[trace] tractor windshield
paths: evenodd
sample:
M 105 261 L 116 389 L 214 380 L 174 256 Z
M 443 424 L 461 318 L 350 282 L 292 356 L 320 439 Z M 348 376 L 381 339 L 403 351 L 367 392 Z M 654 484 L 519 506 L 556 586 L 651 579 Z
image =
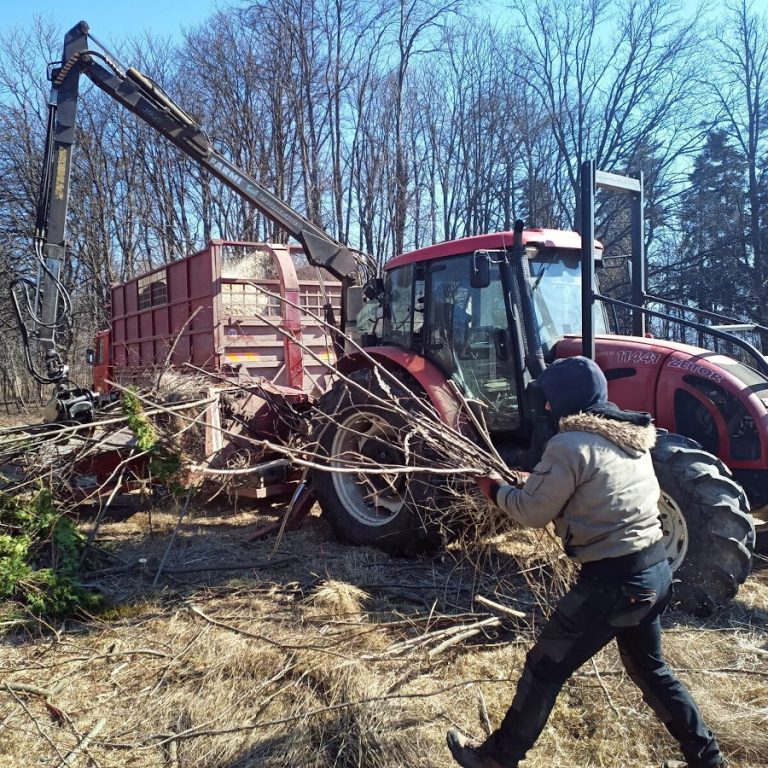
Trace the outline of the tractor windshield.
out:
M 568 334 L 579 334 L 581 330 L 581 261 L 573 252 L 553 250 L 538 253 L 530 262 L 531 286 L 538 330 L 544 350 L 550 350 L 557 340 Z M 608 332 L 606 320 L 601 304 L 595 308 L 595 333 L 602 334 Z

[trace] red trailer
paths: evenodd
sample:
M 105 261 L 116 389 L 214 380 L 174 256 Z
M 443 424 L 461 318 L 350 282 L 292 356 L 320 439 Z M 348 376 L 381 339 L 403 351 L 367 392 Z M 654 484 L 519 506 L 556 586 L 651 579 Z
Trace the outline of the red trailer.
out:
M 204 370 L 234 377 L 266 380 L 275 385 L 314 394 L 326 390 L 325 366 L 309 353 L 304 353 L 298 341 L 322 361 L 334 361 L 333 342 L 323 326 L 312 315 L 322 316 L 327 304 L 340 311 L 341 283 L 318 273 L 319 279 L 299 279 L 296 264 L 302 250 L 284 245 L 216 240 L 200 251 L 111 288 L 111 328 L 98 334 L 94 370 L 94 388 L 102 395 L 109 395 L 109 381 L 141 384 L 151 380 L 167 364 L 178 368 L 187 363 Z
M 112 396 L 114 384 L 150 386 L 165 367 L 199 369 L 220 376 L 219 382 L 212 378 L 210 391 L 217 401 L 207 411 L 205 457 L 212 467 L 226 468 L 265 463 L 270 472 L 249 474 L 249 485 L 236 488 L 237 495 L 260 497 L 285 495 L 294 489 L 296 474 L 278 457 L 254 450 L 252 440 L 231 438 L 247 428 L 248 434 L 279 439 L 287 427 L 266 400 L 276 396 L 293 407 L 307 405 L 328 388 L 326 364 L 335 362 L 333 339 L 321 319 L 331 308 L 338 314 L 341 304 L 341 283 L 313 266 L 296 267 L 302 260 L 302 248 L 287 245 L 215 240 L 202 250 L 121 284 L 112 285 L 111 326 L 97 335 L 94 365 L 94 389 L 103 400 Z M 236 400 L 238 419 L 230 424 L 224 414 Z M 301 279 L 299 275 L 314 274 L 314 279 Z

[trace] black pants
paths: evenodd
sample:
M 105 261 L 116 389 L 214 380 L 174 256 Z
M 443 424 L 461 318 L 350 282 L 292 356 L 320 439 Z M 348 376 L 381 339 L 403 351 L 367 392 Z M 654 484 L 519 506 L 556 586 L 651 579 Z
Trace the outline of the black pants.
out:
M 660 616 L 670 600 L 672 575 L 668 563 L 664 561 L 635 574 L 610 579 L 592 574 L 585 567 L 573 589 L 563 597 L 535 645 L 528 654 L 513 702 L 500 727 L 483 745 L 483 750 L 505 766 L 515 766 L 535 743 L 546 723 L 559 692 L 572 673 L 612 640 L 616 639 L 622 662 L 629 676 L 642 692 L 644 699 L 680 745 L 685 759 L 692 768 L 706 768 L 719 765 L 722 758 L 718 745 L 687 690 L 670 670 L 662 655 Z

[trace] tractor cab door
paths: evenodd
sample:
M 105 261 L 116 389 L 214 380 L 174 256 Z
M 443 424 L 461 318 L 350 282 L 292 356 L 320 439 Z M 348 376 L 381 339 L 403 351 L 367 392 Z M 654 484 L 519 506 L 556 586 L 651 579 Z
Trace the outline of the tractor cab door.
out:
M 455 380 L 468 397 L 480 401 L 485 407 L 483 411 L 489 431 L 493 433 L 514 431 L 520 427 L 521 419 L 518 396 L 520 389 L 520 372 L 510 333 L 500 273 L 496 264 L 492 270 L 490 282 L 485 288 L 470 287 L 470 263 L 472 253 L 431 262 L 426 269 L 423 341 L 425 355 Z

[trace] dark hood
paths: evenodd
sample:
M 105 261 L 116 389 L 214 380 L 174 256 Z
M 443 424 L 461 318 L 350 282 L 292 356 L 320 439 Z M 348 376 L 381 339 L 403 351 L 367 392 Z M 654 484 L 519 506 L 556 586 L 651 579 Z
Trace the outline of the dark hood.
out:
M 538 377 L 537 383 L 549 404 L 555 420 L 607 403 L 607 381 L 603 373 L 594 361 L 582 356 L 577 356 L 557 360 Z

